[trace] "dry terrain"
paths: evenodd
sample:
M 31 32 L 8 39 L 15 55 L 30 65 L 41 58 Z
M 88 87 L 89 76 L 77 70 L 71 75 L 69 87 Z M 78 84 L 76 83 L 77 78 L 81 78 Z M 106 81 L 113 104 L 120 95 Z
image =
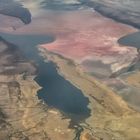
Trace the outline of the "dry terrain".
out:
M 59 111 L 49 107 L 39 100 L 38 101 L 37 92 L 40 88 L 34 80 L 36 69 L 35 65 L 32 63 L 27 61 L 18 49 L 17 47 L 1 39 L 0 44 L 0 61 L 0 100 L 0 139 L 3 140 L 47 140 L 51 139 L 56 140 L 65 139 L 70 140 L 75 137 L 75 130 L 68 128 L 70 119 L 64 119 L 62 115 L 61 115 Z
M 49 44 L 39 44 L 38 48 L 45 61 L 45 60 L 54 62 L 57 66 L 58 73 L 82 91 L 85 96 L 89 98 L 90 102 L 88 106 L 91 111 L 91 116 L 74 128 L 69 127 L 71 120 L 62 116 L 62 113 L 58 109 L 51 108 L 37 97 L 37 92 L 41 87 L 36 83 L 34 79 L 36 75 L 37 68 L 35 63 L 25 58 L 17 46 L 11 44 L 0 38 L 0 122 L 0 140 L 84 140 L 140 140 L 140 114 L 137 108 L 140 104 L 139 100 L 140 78 L 140 73 L 138 72 L 129 73 L 124 76 L 110 79 L 106 78 L 123 69 L 122 73 L 128 70 L 126 69 L 137 59 L 138 55 L 137 49 L 131 47 L 118 45 L 117 41 L 119 38 L 128 34 L 138 31 L 138 30 L 132 27 L 102 16 L 101 14 L 127 24 L 139 27 L 139 3 L 136 5 L 132 4 L 128 6 L 124 0 L 110 1 L 112 0 L 96 0 L 84 1 L 83 4 L 94 8 L 102 14 L 83 6 L 78 10 L 59 11 L 46 10 L 42 9 L 41 4 L 44 0 L 29 0 L 28 2 L 24 0 L 15 0 L 23 3 L 24 7 L 28 7 L 32 15 L 32 22 L 30 22 L 31 18 L 28 10 L 17 3 L 12 2 L 7 4 L 2 5 L 6 0 L 0 0 L 0 20 L 0 32 L 21 35 L 54 35 L 55 41 Z M 74 0 L 67 2 L 65 1 L 61 4 L 63 5 L 71 4 L 72 7 L 75 4 Z M 109 87 L 105 85 L 110 83 L 115 85 L 116 89 L 113 90 Z M 102 83 L 93 76 L 100 78 L 102 77 Z M 123 99 L 130 101 L 131 105 L 125 102 Z M 78 131 L 79 127 L 82 128 L 82 133 Z M 16 9 L 18 7 L 17 11 L 13 10 L 11 13 L 12 8 Z M 24 25 L 21 21 L 25 23 L 30 23 L 30 24 Z M 125 93 L 120 98 L 121 92 Z M 23 16 L 26 12 L 27 16 Z M 22 9 L 24 14 L 21 13 Z
M 109 140 L 113 139 L 116 140 L 139 140 L 140 138 L 139 132 L 140 130 L 140 113 L 139 113 L 135 111 L 126 104 L 128 103 L 125 102 L 109 88 L 103 84 L 99 83 L 96 79 L 88 75 L 80 69 L 79 68 L 76 64 L 70 61 L 70 60 L 63 57 L 54 53 L 52 53 L 46 50 L 41 48 L 40 50 L 44 56 L 47 60 L 50 60 L 57 64 L 59 73 L 65 77 L 68 80 L 78 87 L 78 88 L 82 90 L 85 95 L 85 96 L 89 97 L 90 103 L 89 107 L 92 111 L 91 117 L 89 117 L 86 121 L 86 123 L 80 124 L 85 128 L 85 132 L 83 135 L 81 139 L 86 136 L 85 135 L 87 132 L 89 136 L 90 135 L 94 138 L 98 140 L 98 139 Z

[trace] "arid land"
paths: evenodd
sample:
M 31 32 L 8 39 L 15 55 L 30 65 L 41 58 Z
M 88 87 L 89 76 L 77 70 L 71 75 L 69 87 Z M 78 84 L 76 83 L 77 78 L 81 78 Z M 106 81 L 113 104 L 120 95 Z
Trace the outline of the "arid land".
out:
M 62 119 L 63 117 L 59 111 L 49 107 L 37 98 L 37 92 L 41 87 L 33 80 L 36 75 L 36 69 L 35 65 L 31 62 L 27 62 L 27 61 L 18 49 L 17 47 L 4 41 L 5 40 L 1 39 L 0 44 L 1 61 L 0 62 L 0 119 L 0 139 L 3 140 L 42 140 L 53 139 L 57 140 L 64 139 L 68 139 L 70 140 L 75 137 L 75 130 L 68 128 L 70 119 Z
M 110 81 L 117 81 L 116 76 L 110 80 L 105 78 L 101 81 L 96 79 L 94 75 L 99 75 L 103 73 L 103 75 L 108 77 L 117 72 L 117 76 L 123 72 L 127 72 L 127 68 L 132 64 L 138 55 L 137 49 L 126 46 L 122 46 L 117 43 L 117 40 L 121 37 L 138 30 L 134 28 L 114 21 L 104 17 L 94 11 L 94 13 L 90 14 L 89 9 L 77 12 L 64 14 L 60 13 L 56 16 L 60 18 L 55 18 L 55 12 L 46 14 L 41 17 L 33 17 L 32 21 L 33 22 L 25 26 L 17 17 L 21 16 L 0 15 L 3 21 L 0 21 L 0 31 L 13 34 L 20 34 L 24 35 L 29 34 L 51 34 L 55 35 L 56 39 L 53 43 L 39 45 L 38 47 L 41 54 L 45 60 L 54 62 L 57 65 L 59 74 L 61 75 L 82 91 L 85 96 L 89 98 L 90 102 L 89 107 L 91 110 L 91 116 L 79 125 L 84 129 L 80 135 L 79 140 L 140 140 L 140 114 L 137 108 L 136 103 L 139 105 L 139 101 L 134 100 L 134 105 L 133 106 L 124 101 L 117 93 L 118 90 L 113 90 L 108 86 Z M 51 108 L 38 99 L 37 95 L 37 91 L 41 88 L 34 80 L 37 68 L 35 63 L 28 60 L 23 56 L 18 47 L 5 41 L 1 37 L 0 44 L 0 101 L 0 139 L 3 140 L 56 140 L 77 140 L 76 135 L 77 134 L 76 129 L 69 128 L 70 119 L 64 117 L 58 109 Z M 140 88 L 139 77 L 139 72 L 137 71 L 123 77 L 123 81 L 119 79 L 129 87 L 135 88 L 137 92 Z M 89 63 L 89 59 L 92 61 L 96 60 L 96 62 L 101 61 L 99 66 L 95 62 Z M 90 64 L 94 64 L 94 66 L 98 66 L 95 72 L 94 69 Z M 71 49 L 65 47 L 69 45 L 73 48 Z M 94 17 L 94 23 L 91 17 Z M 126 69 L 120 72 L 124 67 Z M 49 21 L 46 25 L 47 18 Z M 127 90 L 122 92 L 128 93 Z M 82 62 L 86 60 L 86 64 Z M 100 65 L 104 70 L 100 69 Z M 64 23 L 65 27 L 61 25 Z M 92 28 L 94 31 L 90 32 Z M 89 23 L 91 23 L 90 28 Z M 129 93 L 130 95 L 134 93 Z
M 91 117 L 89 117 L 86 121 L 87 129 L 84 130 L 87 132 L 97 139 L 102 138 L 106 140 L 111 139 L 121 140 L 126 139 L 139 139 L 139 122 L 140 116 L 139 112 L 135 111 L 126 104 L 128 103 L 125 102 L 109 88 L 103 84 L 102 84 L 95 79 L 79 69 L 77 65 L 70 61 L 70 60 L 63 57 L 54 53 L 49 52 L 44 49 L 40 49 L 43 54 L 44 54 L 44 58 L 46 58 L 56 63 L 57 64 L 59 73 L 62 75 L 80 89 L 81 89 L 85 96 L 89 97 L 90 101 L 90 103 L 89 107 L 92 111 Z

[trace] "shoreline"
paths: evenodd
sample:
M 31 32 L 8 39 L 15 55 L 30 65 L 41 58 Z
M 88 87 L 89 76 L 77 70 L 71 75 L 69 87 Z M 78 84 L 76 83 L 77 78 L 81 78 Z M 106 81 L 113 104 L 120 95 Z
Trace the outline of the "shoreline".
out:
M 90 101 L 90 105 L 89 106 L 92 111 L 91 117 L 87 118 L 86 120 L 86 124 L 88 124 L 94 131 L 93 132 L 92 130 L 88 131 L 88 134 L 94 133 L 94 137 L 98 137 L 100 133 L 101 138 L 102 137 L 108 137 L 109 140 L 111 136 L 121 139 L 124 136 L 120 135 L 125 133 L 126 134 L 131 132 L 128 132 L 127 127 L 131 127 L 130 128 L 133 133 L 132 135 L 132 133 L 126 138 L 134 138 L 138 130 L 138 128 L 136 132 L 135 129 L 131 126 L 132 127 L 128 126 L 131 124 L 127 124 L 123 123 L 126 121 L 126 123 L 129 119 L 136 125 L 137 125 L 136 120 L 140 118 L 140 113 L 139 113 L 128 107 L 128 105 L 117 95 L 107 87 L 89 76 L 74 66 L 69 66 L 68 64 L 68 60 L 63 57 L 58 57 L 60 56 L 51 52 L 50 52 L 43 48 L 39 48 L 40 51 L 44 57 L 44 59 L 47 59 L 47 61 L 51 61 L 57 65 L 60 76 L 61 74 L 67 80 L 80 89 L 84 94 L 84 95 L 88 97 Z M 121 129 L 122 133 L 120 134 L 116 134 L 115 132 L 117 129 Z M 108 129 L 106 133 L 107 122 L 109 126 L 110 124 L 111 133 Z M 117 128 L 112 126 L 119 124 L 118 123 L 122 126 L 121 127 Z M 83 133 L 88 130 L 88 129 L 84 129 Z
M 24 71 L 22 68 L 22 72 L 21 72 L 17 70 L 13 70 L 13 71 L 14 72 L 9 74 L 5 72 L 5 74 L 1 73 L 0 76 L 0 88 L 1 92 L 0 93 L 0 118 L 1 122 L 0 137 L 2 139 L 15 139 L 22 140 L 20 139 L 41 140 L 47 138 L 56 139 L 54 140 L 66 139 L 70 140 L 75 137 L 75 130 L 73 129 L 68 128 L 70 120 L 68 119 L 63 117 L 61 113 L 57 110 L 53 108 L 48 108 L 48 106 L 38 99 L 37 92 L 41 87 L 38 85 L 34 79 L 37 75 L 34 73 L 30 73 L 25 76 L 24 75 Z M 5 69 L 7 66 L 7 64 L 16 69 L 18 69 L 17 67 L 13 67 L 13 66 L 16 62 L 16 64 L 24 65 L 23 61 L 19 61 L 20 59 L 14 57 L 16 55 L 12 52 L 10 51 L 2 52 L 4 51 L 10 47 L 11 50 L 12 44 L 10 43 L 6 44 L 6 42 L 2 43 L 0 42 L 1 49 L 0 52 L 4 54 L 1 56 L 2 62 L 2 64 L 0 63 L 1 68 L 3 71 L 3 65 L 6 64 Z M 26 63 L 27 71 L 30 71 L 27 66 L 29 65 L 35 68 L 34 65 L 23 58 L 22 58 Z M 10 63 L 10 65 L 8 60 L 3 59 L 10 55 L 14 58 Z M 14 52 L 18 51 L 19 51 L 17 47 L 15 47 Z M 15 60 L 16 59 L 15 63 L 11 63 Z M 56 123 L 58 124 L 56 127 Z M 8 52 L 9 54 L 6 53 Z

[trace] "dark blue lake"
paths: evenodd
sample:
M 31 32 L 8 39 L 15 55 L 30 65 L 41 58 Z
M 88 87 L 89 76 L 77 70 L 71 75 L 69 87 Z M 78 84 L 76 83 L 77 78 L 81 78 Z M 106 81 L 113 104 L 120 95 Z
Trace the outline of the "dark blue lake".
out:
M 55 63 L 49 62 L 44 62 L 43 58 L 40 56 L 37 47 L 38 44 L 48 43 L 54 41 L 54 38 L 51 36 L 31 35 L 12 35 L 1 33 L 0 32 L 0 36 L 2 36 L 6 41 L 16 45 L 16 47 L 17 45 L 26 57 L 27 59 L 35 61 L 38 67 L 38 72 L 36 77 L 35 80 L 42 88 L 43 89 L 39 90 L 37 94 L 39 98 L 46 102 L 50 107 L 53 107 L 58 109 L 66 115 L 71 118 L 75 120 L 82 121 L 88 117 L 90 116 L 90 109 L 86 106 L 88 106 L 89 102 L 88 98 L 84 96 L 82 92 L 68 81 L 58 74 Z
M 118 40 L 118 43 L 123 45 L 137 48 L 138 53 L 140 54 L 140 32 L 137 32 L 130 34 L 123 37 Z M 131 72 L 136 70 L 140 70 L 140 57 L 138 54 L 137 57 L 137 61 L 134 66 L 133 64 L 128 70 L 128 72 Z
M 125 36 L 121 38 L 120 38 L 118 42 L 123 45 L 134 47 L 138 48 L 139 50 L 140 48 L 140 32 L 135 32 L 137 33 L 130 34 Z

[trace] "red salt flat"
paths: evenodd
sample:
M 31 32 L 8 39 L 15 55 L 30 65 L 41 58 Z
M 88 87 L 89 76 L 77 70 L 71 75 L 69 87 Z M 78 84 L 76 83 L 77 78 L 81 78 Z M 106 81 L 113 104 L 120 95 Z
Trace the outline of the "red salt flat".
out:
M 125 67 L 131 63 L 136 56 L 137 52 L 135 48 L 128 47 L 124 46 L 123 47 L 118 44 L 117 41 L 119 38 L 127 34 L 138 31 L 136 29 L 130 26 L 123 24 L 117 22 L 111 19 L 104 17 L 96 12 L 88 9 L 88 10 L 83 9 L 78 11 L 64 11 L 66 12 L 58 11 L 45 11 L 44 14 L 38 15 L 37 17 L 33 17 L 31 24 L 27 25 L 16 30 L 11 33 L 16 34 L 45 34 L 43 35 L 51 34 L 55 36 L 56 40 L 49 44 L 42 44 L 41 46 L 45 48 L 50 51 L 60 54 L 65 57 L 72 59 L 76 62 L 83 65 L 84 61 L 100 61 L 105 64 L 110 64 L 113 70 L 120 69 L 120 67 Z M 83 66 L 88 70 L 89 69 L 87 66 Z
M 135 49 L 127 47 L 121 47 L 117 42 L 118 39 L 123 36 L 132 32 L 136 31 L 135 29 L 129 26 L 122 24 L 116 22 L 110 19 L 106 18 L 102 16 L 96 12 L 92 12 L 88 10 L 84 10 L 82 11 L 78 11 L 67 13 L 62 14 L 57 17 L 56 23 L 59 22 L 59 25 L 56 24 L 56 25 L 52 31 L 52 32 L 56 37 L 56 41 L 53 42 L 49 44 L 43 44 L 45 45 L 41 45 L 48 50 L 62 55 L 68 58 L 73 59 L 77 62 L 82 63 L 82 61 L 86 60 L 87 59 L 91 59 L 95 57 L 101 59 L 101 57 L 119 57 L 126 54 L 129 56 L 130 53 L 131 57 L 133 53 L 136 54 L 136 53 Z M 57 30 L 54 29 L 59 29 Z

